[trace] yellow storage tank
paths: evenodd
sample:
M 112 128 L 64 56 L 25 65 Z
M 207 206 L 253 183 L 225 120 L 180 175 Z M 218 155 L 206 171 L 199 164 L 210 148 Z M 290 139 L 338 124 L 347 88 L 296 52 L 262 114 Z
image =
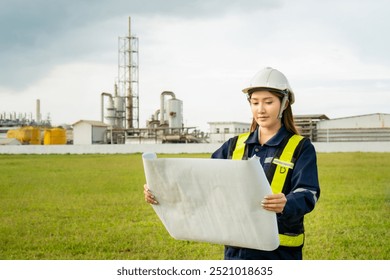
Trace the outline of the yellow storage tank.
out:
M 62 128 L 54 128 L 50 129 L 46 129 L 44 133 L 44 145 L 58 145 L 65 144 L 67 143 L 66 136 L 66 130 Z
M 24 144 L 28 144 L 30 142 L 31 138 L 31 130 L 27 127 L 23 127 L 18 130 L 18 138 L 17 138 L 20 142 Z
M 40 129 L 36 127 L 28 126 L 19 129 L 11 130 L 10 129 L 7 133 L 7 138 L 15 138 L 21 142 L 23 144 L 40 144 Z
M 19 137 L 19 130 L 11 129 L 13 130 L 8 130 L 7 133 L 7 138 L 14 138 L 20 140 L 18 139 Z
M 30 127 L 32 126 L 26 128 L 30 131 L 30 139 L 29 144 L 37 145 L 41 144 L 40 137 L 40 129 L 36 127 Z

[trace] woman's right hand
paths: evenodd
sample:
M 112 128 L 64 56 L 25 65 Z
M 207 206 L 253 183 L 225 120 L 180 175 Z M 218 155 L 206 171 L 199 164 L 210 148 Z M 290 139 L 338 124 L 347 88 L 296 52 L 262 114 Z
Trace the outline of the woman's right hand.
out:
M 145 201 L 150 204 L 158 204 L 158 202 L 155 198 L 154 196 L 149 189 L 147 185 L 148 184 L 144 184 L 144 193 Z

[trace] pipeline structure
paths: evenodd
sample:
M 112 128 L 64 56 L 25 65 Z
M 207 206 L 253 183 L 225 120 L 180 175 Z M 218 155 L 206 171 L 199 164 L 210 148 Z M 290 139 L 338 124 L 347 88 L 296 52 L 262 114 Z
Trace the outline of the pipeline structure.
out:
M 171 91 L 163 91 L 160 95 L 160 106 L 146 123 L 146 127 L 142 128 L 139 127 L 139 79 L 138 70 L 139 66 L 138 49 L 138 38 L 131 33 L 131 19 L 129 16 L 129 28 L 127 36 L 119 38 L 118 49 L 118 82 L 114 87 L 114 93 L 101 92 L 101 121 L 108 125 L 106 141 L 111 144 L 138 143 L 203 143 L 207 142 L 208 135 L 200 131 L 195 127 L 184 127 L 183 120 L 183 104 L 182 100 L 177 99 L 175 94 Z

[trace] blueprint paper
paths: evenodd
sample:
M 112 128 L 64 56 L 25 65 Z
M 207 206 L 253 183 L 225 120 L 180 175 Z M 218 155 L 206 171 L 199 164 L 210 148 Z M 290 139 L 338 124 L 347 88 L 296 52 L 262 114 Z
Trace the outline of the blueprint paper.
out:
M 183 158 L 157 158 L 156 153 L 143 153 L 144 168 L 147 185 L 160 204 L 152 206 L 170 235 L 176 239 L 207 242 L 269 251 L 276 249 L 279 245 L 277 222 L 275 213 L 265 210 L 260 206 L 264 196 L 272 193 L 271 189 L 257 157 L 252 158 L 246 161 L 217 159 Z

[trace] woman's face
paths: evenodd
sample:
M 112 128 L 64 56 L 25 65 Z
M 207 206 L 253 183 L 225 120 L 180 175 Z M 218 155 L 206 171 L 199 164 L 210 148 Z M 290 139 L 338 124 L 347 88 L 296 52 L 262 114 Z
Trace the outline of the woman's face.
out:
M 281 103 L 280 99 L 275 95 L 268 91 L 259 90 L 252 93 L 250 100 L 250 104 L 253 117 L 256 121 L 259 126 L 263 128 L 272 129 L 279 129 L 281 126 L 281 121 L 278 117 L 280 109 Z

